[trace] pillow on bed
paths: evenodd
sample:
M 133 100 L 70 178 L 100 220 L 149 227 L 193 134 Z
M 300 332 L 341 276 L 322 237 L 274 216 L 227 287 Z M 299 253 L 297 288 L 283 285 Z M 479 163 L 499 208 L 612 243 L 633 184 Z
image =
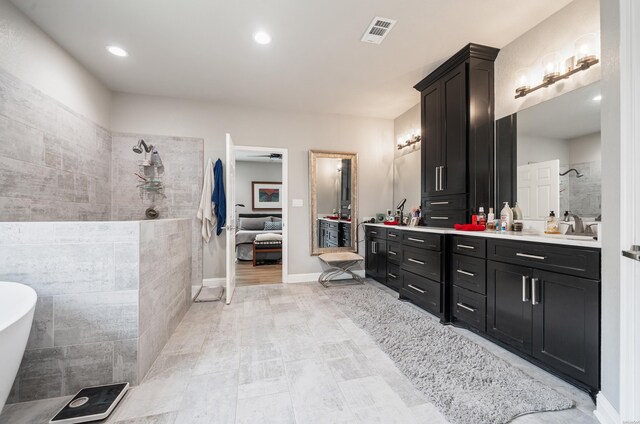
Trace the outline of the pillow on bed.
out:
M 267 217 L 251 218 L 244 217 L 239 219 L 239 224 L 238 228 L 241 230 L 263 230 L 266 222 L 271 222 L 271 218 Z
M 271 218 L 273 222 L 280 222 L 283 220 L 281 219 L 283 218 L 279 217 L 272 216 Z
M 265 222 L 264 225 L 264 230 L 282 230 L 282 221 L 279 221 L 275 222 Z
M 282 235 L 280 234 L 267 233 L 265 234 L 257 234 L 255 238 L 256 241 L 281 241 L 282 239 Z

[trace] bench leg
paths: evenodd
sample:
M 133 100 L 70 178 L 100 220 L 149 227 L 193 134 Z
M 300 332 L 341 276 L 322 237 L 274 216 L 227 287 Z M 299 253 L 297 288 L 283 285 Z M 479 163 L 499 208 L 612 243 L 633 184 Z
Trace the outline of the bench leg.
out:
M 347 262 L 330 263 L 326 263 L 330 268 L 322 272 L 317 281 L 325 287 L 329 287 L 328 283 L 333 279 L 338 276 L 345 273 L 350 275 L 352 279 L 363 285 L 363 279 L 352 271 L 350 268 L 360 263 L 362 261 L 345 261 Z

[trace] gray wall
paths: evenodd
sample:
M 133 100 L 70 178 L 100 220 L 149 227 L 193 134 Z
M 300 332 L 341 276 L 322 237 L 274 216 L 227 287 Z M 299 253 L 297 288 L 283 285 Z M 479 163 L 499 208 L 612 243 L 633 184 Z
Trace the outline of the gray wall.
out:
M 420 142 L 408 147 L 399 150 L 394 148 L 394 155 L 393 208 L 403 199 L 406 198 L 405 211 L 407 214 L 412 208 L 421 205 L 421 155 Z M 398 138 L 404 139 L 406 134 L 421 128 L 420 107 L 420 102 L 394 120 L 394 143 L 397 143 Z M 416 95 L 419 101 L 419 95 L 417 92 Z
M 192 285 L 197 286 L 202 285 L 202 245 L 200 221 L 196 218 L 201 196 L 203 177 L 203 142 L 202 138 L 173 137 L 141 134 L 129 134 L 113 133 L 112 165 L 113 184 L 112 207 L 112 220 L 145 220 L 144 211 L 153 204 L 159 210 L 161 218 L 188 218 L 192 220 L 191 230 L 192 250 Z M 166 198 L 157 197 L 155 202 L 148 198 L 141 199 L 137 185 L 137 179 L 133 174 L 138 171 L 137 161 L 143 158 L 143 155 L 133 153 L 132 148 L 141 138 L 157 147 L 165 168 L 164 180 Z
M 280 162 L 266 162 L 236 161 L 236 203 L 242 204 L 246 207 L 237 209 L 237 213 L 250 213 L 255 211 L 252 208 L 252 181 L 282 182 L 282 166 Z M 256 213 L 261 212 L 259 209 Z
M 108 220 L 111 215 L 111 137 L 107 130 L 95 124 L 0 68 L 0 221 L 63 221 Z
M 310 227 L 308 151 L 314 149 L 359 153 L 359 218 L 392 208 L 393 152 L 393 120 L 324 114 L 316 114 L 233 106 L 207 101 L 200 101 L 117 93 L 114 97 L 112 116 L 112 131 L 159 134 L 180 134 L 184 136 L 203 137 L 205 146 L 205 159 L 209 157 L 214 160 L 225 157 L 225 132 L 231 134 L 235 144 L 245 146 L 274 147 L 287 148 L 289 153 L 289 200 L 302 199 L 303 207 L 299 208 L 288 205 L 290 234 L 289 247 L 289 274 L 298 274 L 320 272 L 321 266 L 318 259 L 310 255 Z M 225 232 L 215 238 L 204 248 L 204 278 L 221 277 L 225 275 Z

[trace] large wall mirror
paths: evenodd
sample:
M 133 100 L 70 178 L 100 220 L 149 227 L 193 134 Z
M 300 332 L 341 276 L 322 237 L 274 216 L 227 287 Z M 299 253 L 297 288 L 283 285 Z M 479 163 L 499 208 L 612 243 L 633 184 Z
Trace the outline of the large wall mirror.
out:
M 497 192 L 504 197 L 495 200 L 502 201 L 517 201 L 526 219 L 541 220 L 546 218 L 552 209 L 561 220 L 566 210 L 584 220 L 593 221 L 601 215 L 601 147 L 600 124 L 600 83 L 594 83 L 538 104 L 498 121 L 497 128 L 497 158 L 504 157 L 509 145 L 517 146 L 511 157 L 515 162 L 510 176 L 503 176 L 511 179 L 511 196 L 500 190 L 500 180 Z M 513 138 L 507 142 L 506 138 Z
M 312 223 L 311 248 L 312 255 L 318 255 L 323 253 L 344 251 L 357 252 L 357 222 L 355 218 L 352 225 L 352 218 L 357 216 L 357 154 L 336 152 L 318 151 L 310 151 L 309 161 L 310 165 L 311 223 Z

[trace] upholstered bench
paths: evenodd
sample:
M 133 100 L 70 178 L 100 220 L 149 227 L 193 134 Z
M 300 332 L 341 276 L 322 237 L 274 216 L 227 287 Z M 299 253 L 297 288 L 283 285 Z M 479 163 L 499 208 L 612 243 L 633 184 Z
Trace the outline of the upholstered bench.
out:
M 258 240 L 256 239 L 253 244 L 253 267 L 257 266 L 258 254 L 265 253 L 271 253 L 280 252 L 280 258 L 281 260 L 282 248 L 282 240 Z
M 357 284 L 363 284 L 363 279 L 352 271 L 351 268 L 364 261 L 363 257 L 355 253 L 349 252 L 337 252 L 335 253 L 326 253 L 319 256 L 320 260 L 329 268 L 322 272 L 318 280 L 324 287 L 329 287 L 331 280 L 342 274 L 349 274 Z

